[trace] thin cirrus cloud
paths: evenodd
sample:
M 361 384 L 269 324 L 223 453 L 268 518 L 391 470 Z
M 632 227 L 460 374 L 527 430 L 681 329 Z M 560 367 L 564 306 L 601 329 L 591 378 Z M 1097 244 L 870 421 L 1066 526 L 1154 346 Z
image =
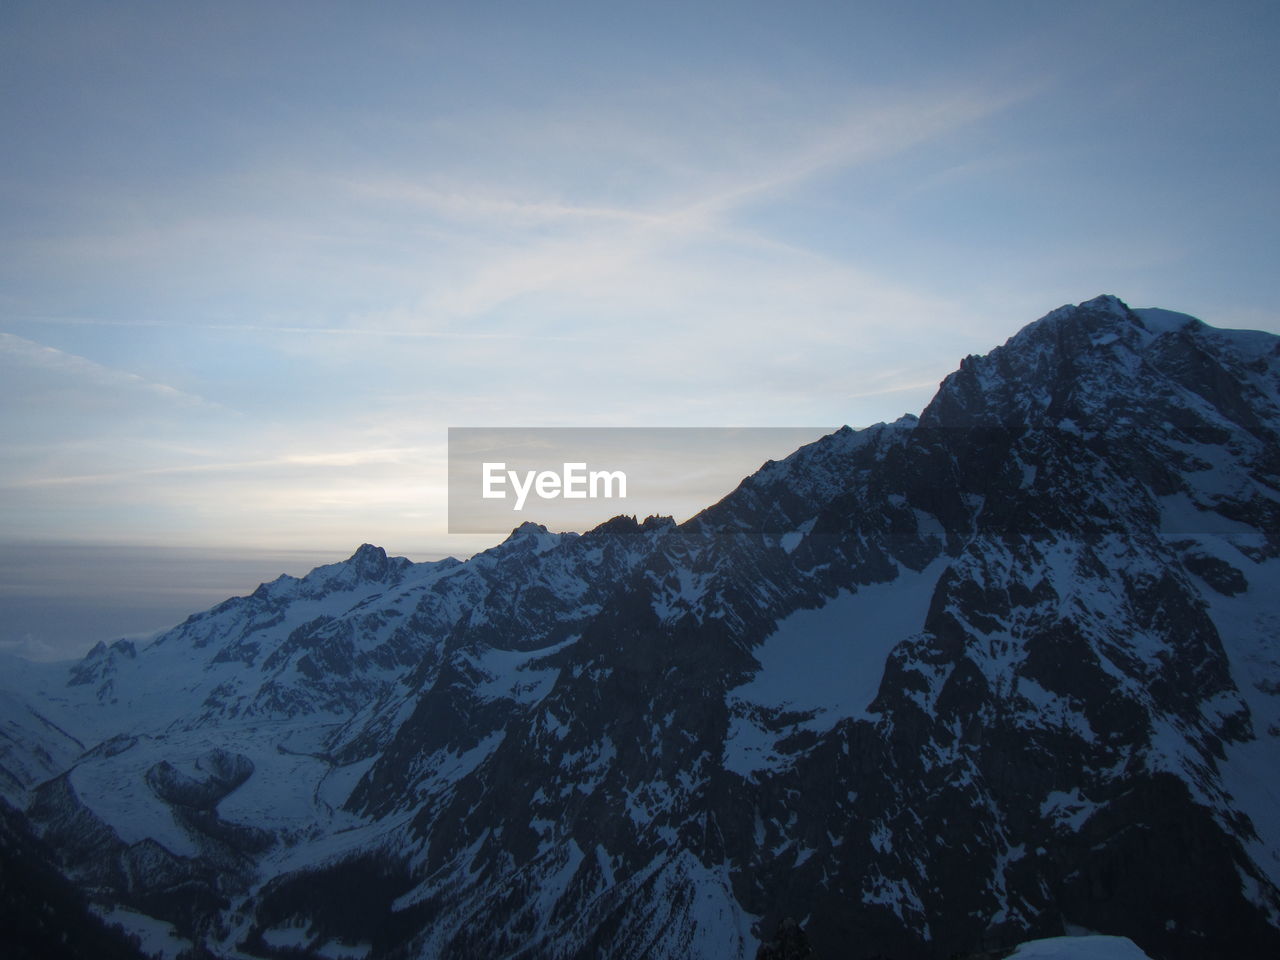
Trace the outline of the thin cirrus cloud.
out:
M 607 104 L 577 104 L 564 113 L 525 119 L 504 135 L 502 114 L 474 117 L 467 126 L 498 137 L 489 154 L 543 152 L 538 166 L 489 169 L 489 178 L 467 181 L 430 171 L 331 170 L 301 147 L 263 167 L 237 175 L 238 191 L 224 184 L 195 181 L 142 195 L 126 189 L 117 204 L 99 198 L 107 222 L 48 242 L 41 256 L 138 274 L 125 300 L 149 289 L 154 304 L 104 321 L 121 324 L 153 323 L 309 337 L 352 328 L 383 336 L 546 339 L 582 337 L 581 312 L 628 321 L 643 310 L 675 317 L 681 335 L 712 336 L 751 313 L 786 311 L 797 290 L 840 290 L 838 300 L 811 325 L 816 329 L 861 300 L 863 311 L 933 307 L 889 282 L 779 242 L 751 221 L 753 208 L 776 202 L 813 181 L 877 161 L 993 116 L 1019 100 L 1019 95 L 948 92 L 885 103 L 869 93 L 856 105 L 831 103 L 824 110 L 775 97 L 746 124 L 730 109 L 731 122 L 692 108 L 662 117 L 652 107 L 633 116 L 611 117 Z M 660 170 L 644 164 L 611 185 L 580 187 L 574 175 L 585 134 L 566 132 L 561 143 L 544 130 L 595 131 L 607 125 L 608 154 L 623 158 L 672 153 Z M 161 320 L 154 308 L 187 293 Z M 519 304 L 518 324 L 500 310 Z
M 114 395 L 123 393 L 148 396 L 164 402 L 190 407 L 210 406 L 209 401 L 166 384 L 149 380 L 141 376 L 107 366 L 74 354 L 8 333 L 0 332 L 0 364 L 5 368 L 10 404 L 20 399 L 13 387 L 15 379 L 22 377 L 22 371 L 38 371 L 38 375 L 61 384 L 59 389 L 50 390 L 48 396 L 67 398 L 66 388 L 75 385 Z
M 653 304 L 657 290 L 665 297 L 695 287 L 729 290 L 751 284 L 751 300 L 757 303 L 772 279 L 786 296 L 799 284 L 775 263 L 770 273 L 727 276 L 743 266 L 733 251 L 777 253 L 780 245 L 751 224 L 751 207 L 780 199 L 814 179 L 843 172 L 879 160 L 987 118 L 1021 100 L 1019 95 L 1004 92 L 995 96 L 945 94 L 887 106 L 880 104 L 845 109 L 838 120 L 823 119 L 808 130 L 787 125 L 787 135 L 726 168 L 689 162 L 677 177 L 669 174 L 660 188 L 647 183 L 644 201 L 627 206 L 571 202 L 539 195 L 540 185 L 515 187 L 457 183 L 439 186 L 401 177 L 349 182 L 346 186 L 354 196 L 395 202 L 426 217 L 450 223 L 474 248 L 449 271 L 449 284 L 434 285 L 418 301 L 422 315 L 435 318 L 477 317 L 515 298 L 533 295 L 592 301 L 607 298 L 624 302 Z M 811 274 L 822 267 L 793 249 L 789 268 Z M 698 245 L 714 253 L 713 259 L 703 255 L 692 268 L 681 268 L 680 256 Z M 850 271 L 842 271 L 840 282 L 849 290 Z
M 105 484 L 125 485 L 157 478 L 220 473 L 250 476 L 283 468 L 300 468 L 305 469 L 331 467 L 344 468 L 405 463 L 421 454 L 419 448 L 402 448 L 390 450 L 365 450 L 301 453 L 244 461 L 223 461 L 154 467 L 110 473 L 47 476 L 15 481 L 7 485 L 10 489 Z

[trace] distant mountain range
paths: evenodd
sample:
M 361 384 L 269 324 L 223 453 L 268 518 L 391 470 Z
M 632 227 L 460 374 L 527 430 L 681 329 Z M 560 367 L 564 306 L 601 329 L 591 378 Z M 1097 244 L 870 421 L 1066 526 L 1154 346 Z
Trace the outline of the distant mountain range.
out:
M 379 958 L 756 958 L 937 958 L 1002 954 L 1024 940 L 1090 931 L 1129 938 L 1156 960 L 1280 957 L 1280 337 L 1212 328 L 1188 316 L 1100 298 L 1049 313 L 985 356 L 965 358 L 920 416 L 833 434 L 757 471 L 726 498 L 687 522 L 619 517 L 579 536 L 527 524 L 471 560 L 415 564 L 365 544 L 347 561 L 276 581 L 196 615 L 144 646 L 119 640 L 68 666 L 5 661 L 0 681 L 0 781 L 16 846 L 1 844 L 3 877 L 44 858 L 99 914 L 168 956 Z

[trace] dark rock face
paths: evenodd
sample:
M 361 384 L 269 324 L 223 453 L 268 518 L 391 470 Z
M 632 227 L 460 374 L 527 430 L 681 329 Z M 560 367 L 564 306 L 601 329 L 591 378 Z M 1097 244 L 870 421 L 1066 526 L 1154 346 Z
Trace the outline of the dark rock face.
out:
M 814 954 L 802 929 L 793 919 L 787 918 L 780 924 L 772 939 L 766 943 L 762 943 L 756 955 L 756 960 L 812 960 Z
M 18 811 L 0 798 L 0 932 L 6 956 L 18 960 L 78 960 L 87 956 L 106 960 L 140 960 L 144 956 L 137 941 L 110 927 L 90 911 L 86 896 L 50 865 L 53 853 L 34 836 Z
M 551 534 L 532 523 L 466 564 L 412 565 L 365 545 L 346 563 L 278 582 L 191 619 L 144 650 L 96 649 L 71 678 L 104 705 L 129 696 L 154 661 L 197 655 L 201 681 L 155 725 L 106 744 L 37 791 L 31 813 L 73 874 L 172 921 L 209 949 L 260 955 L 362 944 L 370 957 L 945 957 L 991 953 L 1075 927 L 1128 936 L 1161 960 L 1280 955 L 1280 810 L 1271 791 L 1280 754 L 1280 345 L 1270 336 L 1226 331 L 1105 297 L 1049 314 L 985 357 L 968 357 L 920 417 L 834 434 L 762 469 L 689 523 L 619 518 L 581 536 Z M 131 816 L 89 794 L 106 782 L 138 783 L 195 846 L 179 856 L 156 840 L 121 840 Z M 294 820 L 258 813 L 273 790 L 296 796 Z M 197 896 L 166 904 L 160 877 L 176 878 Z M 125 870 L 147 849 L 157 866 Z

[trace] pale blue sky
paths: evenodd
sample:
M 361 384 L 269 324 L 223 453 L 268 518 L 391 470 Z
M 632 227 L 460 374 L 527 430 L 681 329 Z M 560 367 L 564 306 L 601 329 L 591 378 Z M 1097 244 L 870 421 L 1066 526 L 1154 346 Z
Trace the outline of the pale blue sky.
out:
M 671 3 L 80 3 L 8 1 L 0 15 L 0 539 L 346 551 L 365 540 L 411 556 L 469 552 L 480 543 L 444 535 L 445 429 L 451 425 L 751 426 L 868 423 L 918 410 L 965 353 L 984 352 L 1051 308 L 1104 293 L 1196 314 L 1214 325 L 1280 330 L 1277 96 L 1280 6 L 1265 2 Z

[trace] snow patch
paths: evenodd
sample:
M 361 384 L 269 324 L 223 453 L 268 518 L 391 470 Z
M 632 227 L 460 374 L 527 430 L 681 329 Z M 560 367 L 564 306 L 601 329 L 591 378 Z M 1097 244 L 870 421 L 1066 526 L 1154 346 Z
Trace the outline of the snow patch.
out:
M 549 693 L 559 675 L 558 668 L 535 668 L 533 664 L 572 645 L 580 638 L 576 635 L 550 647 L 531 651 L 491 649 L 485 651 L 478 659 L 477 666 L 489 679 L 474 686 L 475 696 L 484 701 L 504 699 L 527 705 L 537 704 Z
M 855 593 L 843 592 L 817 610 L 800 610 L 785 618 L 754 653 L 761 667 L 750 681 L 728 692 L 732 717 L 724 755 L 724 767 L 745 776 L 778 765 L 777 741 L 799 730 L 828 731 L 842 718 L 868 718 L 867 707 L 876 696 L 888 654 L 898 643 L 921 631 L 934 587 L 948 561 L 939 558 L 919 573 L 905 569 L 891 582 L 860 586 Z M 783 711 L 801 715 L 777 726 L 768 719 Z
M 1078 788 L 1073 788 L 1070 792 L 1058 791 L 1051 791 L 1041 805 L 1040 813 L 1041 817 L 1052 819 L 1058 828 L 1078 832 L 1086 821 L 1097 811 L 1098 805 L 1081 794 Z
M 192 949 L 193 945 L 191 941 L 180 936 L 171 924 L 123 907 L 116 907 L 109 910 L 94 908 L 106 922 L 121 927 L 126 933 L 138 936 L 142 952 L 167 960 L 174 960 L 181 953 Z

